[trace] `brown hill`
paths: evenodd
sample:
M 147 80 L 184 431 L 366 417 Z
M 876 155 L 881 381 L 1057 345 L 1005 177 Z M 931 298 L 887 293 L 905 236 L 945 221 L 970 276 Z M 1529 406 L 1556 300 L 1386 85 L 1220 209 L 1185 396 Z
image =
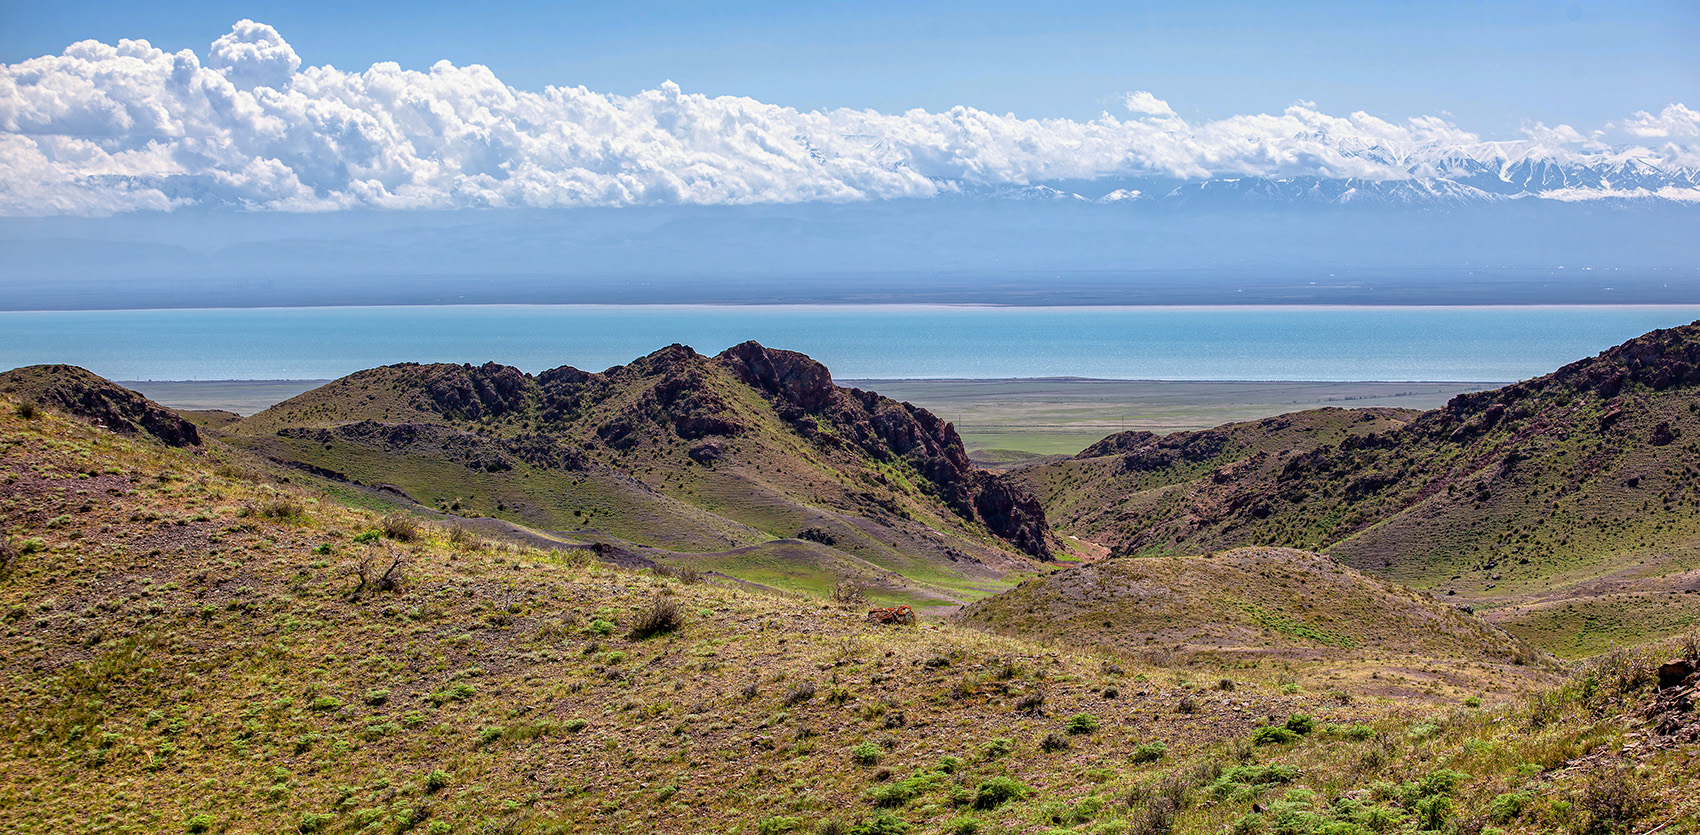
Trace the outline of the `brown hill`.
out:
M 172 446 L 196 446 L 201 442 L 195 426 L 176 413 L 144 397 L 77 366 L 65 365 L 39 365 L 19 368 L 0 373 L 0 394 L 7 394 L 21 403 L 45 406 L 65 414 L 91 421 L 120 434 L 148 434 Z
M 837 550 L 853 563 L 870 562 L 923 585 L 915 602 L 967 599 L 986 592 L 985 582 L 1051 557 L 1052 538 L 1036 499 L 970 463 L 953 428 L 925 410 L 869 392 L 835 386 L 826 368 L 803 355 L 746 342 L 711 359 L 678 344 L 598 374 L 563 366 L 533 376 L 503 365 L 397 365 L 355 373 L 216 431 L 233 443 L 333 480 L 392 487 L 423 504 L 449 513 L 498 516 L 543 529 L 680 553 L 726 553 L 776 539 L 801 537 Z
M 1547 375 L 1502 389 L 1459 396 L 1442 408 L 1408 419 L 1364 411 L 1288 416 L 1295 422 L 1332 424 L 1299 440 L 1280 419 L 1158 439 L 1122 437 L 1093 448 L 1094 457 L 1024 470 L 1016 478 L 1043 498 L 1063 532 L 1096 540 L 1122 555 L 1197 552 L 1252 543 L 1318 549 L 1363 570 L 1493 607 L 1506 607 L 1507 628 L 1573 654 L 1684 629 L 1700 611 L 1689 591 L 1700 583 L 1700 323 L 1651 333 Z M 1224 432 L 1240 440 L 1184 455 L 1211 433 Z M 1661 617 L 1625 617 L 1623 611 L 1652 605 L 1667 612 Z
M 1017 588 L 971 604 L 959 616 L 964 622 L 1002 634 L 1044 639 L 1062 646 L 1091 646 L 1149 660 L 1212 661 L 1231 667 L 1270 662 L 1301 670 L 1316 666 L 1338 684 L 1351 678 L 1358 690 L 1411 690 L 1410 682 L 1468 681 L 1546 676 L 1554 667 L 1550 657 L 1474 616 L 1427 595 L 1365 575 L 1324 556 L 1292 549 L 1253 547 L 1191 557 L 1117 559 L 1075 567 L 1023 581 Z M 1432 665 L 1440 660 L 1451 672 Z

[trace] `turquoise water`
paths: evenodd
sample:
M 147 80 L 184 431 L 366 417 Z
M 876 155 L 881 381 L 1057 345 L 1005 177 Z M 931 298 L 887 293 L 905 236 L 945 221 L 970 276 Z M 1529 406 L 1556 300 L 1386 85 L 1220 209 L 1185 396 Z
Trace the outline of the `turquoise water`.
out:
M 448 306 L 41 312 L 0 312 L 0 368 L 51 362 L 77 364 L 114 380 L 328 379 L 364 368 L 403 361 L 502 362 L 532 372 L 563 365 L 598 371 L 678 341 L 710 354 L 747 339 L 808 354 L 824 362 L 838 378 L 987 378 L 1063 376 L 1163 380 L 1394 380 L 1511 381 L 1538 375 L 1650 330 L 1700 320 L 1700 306 L 1508 307 L 1027 307 L 883 306 Z

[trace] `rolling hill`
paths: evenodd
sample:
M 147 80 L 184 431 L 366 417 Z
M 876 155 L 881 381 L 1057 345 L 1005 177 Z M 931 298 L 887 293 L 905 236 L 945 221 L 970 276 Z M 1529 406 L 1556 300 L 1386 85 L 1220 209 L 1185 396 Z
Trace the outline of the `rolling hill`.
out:
M 1691 752 L 1700 731 L 1692 686 L 1659 688 L 1658 662 L 1696 648 L 1673 643 L 1613 655 L 1565 680 L 1533 664 L 1508 678 L 1452 657 L 1431 659 L 1460 675 L 1442 685 L 1305 672 L 1302 685 L 1279 663 L 1179 667 L 1087 637 L 1034 641 L 926 618 L 918 628 L 873 626 L 859 612 L 674 569 L 634 570 L 593 560 L 585 550 L 543 550 L 488 540 L 457 524 L 422 524 L 353 507 L 215 439 L 172 447 L 147 430 L 121 435 L 70 409 L 0 395 L 0 672 L 0 830 L 22 833 L 554 833 L 615 831 L 940 835 L 1072 832 L 1131 833 L 1474 831 L 1691 832 L 1700 789 Z M 1289 553 L 1243 561 L 1355 584 L 1356 574 Z M 1377 583 L 1359 599 L 1426 611 Z M 1094 569 L 1112 575 L 1137 560 Z
M 924 410 L 867 392 L 835 386 L 826 368 L 802 355 L 745 343 L 709 358 L 678 344 L 598 374 L 562 367 L 531 376 L 505 365 L 397 365 L 355 373 L 240 421 L 209 429 L 224 440 L 332 483 L 384 488 L 387 494 L 450 515 L 500 517 L 576 541 L 602 542 L 664 561 L 676 557 L 693 565 L 738 576 L 778 550 L 805 554 L 819 570 L 796 574 L 758 570 L 752 580 L 815 593 L 831 589 L 830 576 L 860 578 L 886 599 L 917 604 L 953 605 L 1003 587 L 1001 578 L 1050 560 L 1055 542 L 1036 499 L 972 465 L 952 427 Z
M 1135 434 L 1115 435 L 1071 460 L 1021 470 L 1013 478 L 1042 498 L 1061 532 L 1101 543 L 1122 556 L 1194 553 L 1252 544 L 1316 549 L 1360 570 L 1471 602 L 1513 632 L 1567 654 L 1587 654 L 1650 636 L 1675 634 L 1700 624 L 1700 512 L 1700 323 L 1650 333 L 1550 374 L 1497 390 L 1457 396 L 1443 408 L 1415 415 L 1373 410 L 1323 410 L 1159 438 Z

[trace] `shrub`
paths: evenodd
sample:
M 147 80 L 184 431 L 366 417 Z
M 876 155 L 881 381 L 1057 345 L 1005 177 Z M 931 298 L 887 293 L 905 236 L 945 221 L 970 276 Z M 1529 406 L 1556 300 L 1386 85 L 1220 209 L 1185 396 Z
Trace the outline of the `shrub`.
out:
M 26 420 L 32 420 L 38 413 L 36 404 L 26 401 L 22 401 L 17 403 L 14 407 L 14 413 L 20 418 Z
M 1298 735 L 1307 735 L 1314 729 L 1315 725 L 1313 718 L 1305 714 L 1293 714 L 1287 718 L 1284 724 L 1286 729 Z
M 877 786 L 868 790 L 867 797 L 881 807 L 899 807 L 920 794 L 930 789 L 940 781 L 939 775 L 922 772 L 914 775 L 902 781 L 882 786 Z
M 1198 704 L 1195 698 L 1189 694 L 1181 697 L 1176 706 L 1176 712 L 1183 714 L 1192 714 L 1198 711 Z
M 309 710 L 320 711 L 333 711 L 338 710 L 344 705 L 343 701 L 335 697 L 326 695 L 314 698 L 309 705 Z
M 46 550 L 46 544 L 42 539 L 33 537 L 23 540 L 19 545 L 18 550 L 19 556 L 24 556 L 44 551 Z
M 1166 755 L 1167 745 L 1159 741 L 1145 744 L 1136 747 L 1130 755 L 1133 762 L 1138 763 L 1148 763 L 1157 761 Z
M 1038 690 L 1020 695 L 1014 702 L 1015 711 L 1035 714 L 1039 713 L 1046 699 L 1045 692 Z
M 851 828 L 850 835 L 905 835 L 911 828 L 910 824 L 892 815 L 888 812 L 882 812 L 872 818 Z
M 0 575 L 6 574 L 19 556 L 19 550 L 9 538 L 0 536 Z
M 1500 824 L 1507 824 L 1517 819 L 1535 798 L 1530 792 L 1513 792 L 1497 795 L 1483 810 L 1483 815 L 1490 821 Z
M 187 820 L 185 827 L 187 831 L 191 833 L 203 833 L 208 831 L 213 827 L 215 820 L 210 814 L 202 813 L 193 816 Z
M 1252 736 L 1253 743 L 1257 745 L 1282 744 L 1293 742 L 1299 738 L 1297 734 L 1283 726 L 1266 726 L 1255 731 Z
M 334 814 L 325 813 L 304 812 L 301 817 L 297 827 L 297 832 L 307 835 L 321 831 L 336 818 Z
M 565 722 L 564 727 L 568 732 L 575 733 L 582 731 L 587 725 L 586 721 L 580 718 L 575 718 Z
M 806 681 L 793 686 L 786 694 L 783 699 L 783 703 L 787 706 L 793 706 L 812 699 L 817 692 L 816 685 L 811 681 Z
M 937 772 L 948 775 L 952 774 L 961 769 L 963 762 L 960 758 L 950 755 L 946 755 L 940 759 L 935 768 Z
M 475 687 L 465 682 L 461 682 L 431 694 L 426 698 L 432 705 L 438 707 L 450 701 L 465 701 L 476 694 Z
M 781 835 L 795 831 L 803 825 L 801 819 L 794 817 L 782 816 L 768 817 L 757 824 L 758 835 Z
M 368 705 L 380 705 L 387 701 L 391 690 L 384 688 L 368 689 L 364 694 L 363 699 Z
M 1009 754 L 1013 747 L 1013 743 L 1011 739 L 999 737 L 991 740 L 981 746 L 980 753 L 983 760 L 991 760 L 1000 758 Z
M 1416 818 L 1419 830 L 1428 831 L 1441 831 L 1453 817 L 1455 805 L 1451 797 L 1444 795 L 1436 795 L 1417 799 L 1409 805 Z
M 865 595 L 865 586 L 850 580 L 842 580 L 836 584 L 831 594 L 831 600 L 834 604 L 847 608 L 860 608 L 868 605 L 868 601 Z
M 1084 735 L 1096 732 L 1099 727 L 1099 721 L 1089 713 L 1077 713 L 1068 720 L 1066 727 L 1067 732 L 1072 735 Z
M 1041 751 L 1052 752 L 1060 750 L 1065 750 L 1070 747 L 1070 743 L 1066 737 L 1053 731 L 1048 733 L 1042 740 L 1040 744 Z
M 424 779 L 424 788 L 429 793 L 433 793 L 449 786 L 452 779 L 452 775 L 444 770 L 438 769 L 430 772 Z
M 353 537 L 353 541 L 357 544 L 369 544 L 377 541 L 382 538 L 382 532 L 376 529 L 372 529 L 357 534 Z
M 382 535 L 390 539 L 401 542 L 412 542 L 419 538 L 419 528 L 417 520 L 410 515 L 398 512 L 386 515 L 380 521 L 380 528 Z
M 1009 777 L 1000 775 L 988 778 L 977 785 L 973 802 L 973 808 L 981 810 L 994 809 L 1009 801 L 1025 798 L 1031 791 L 1027 786 Z
M 629 630 L 628 637 L 633 640 L 640 640 L 661 634 L 670 633 L 680 628 L 683 623 L 682 609 L 673 597 L 657 596 L 646 609 L 639 614 Z
M 1587 783 L 1574 799 L 1575 807 L 1585 815 L 1580 831 L 1585 835 L 1607 835 L 1631 831 L 1633 824 L 1653 810 L 1655 801 L 1631 769 L 1621 769 L 1599 775 Z
M 971 816 L 959 816 L 946 822 L 945 831 L 951 835 L 976 835 L 980 830 L 980 820 Z
M 864 742 L 851 749 L 851 760 L 858 765 L 869 766 L 876 764 L 880 757 L 880 749 L 871 742 Z

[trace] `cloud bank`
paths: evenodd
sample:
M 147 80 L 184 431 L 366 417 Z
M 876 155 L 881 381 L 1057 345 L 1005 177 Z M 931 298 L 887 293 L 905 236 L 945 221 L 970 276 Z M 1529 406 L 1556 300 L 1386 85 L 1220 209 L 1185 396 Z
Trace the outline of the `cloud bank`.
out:
M 1680 103 L 1587 133 L 1565 125 L 1530 127 L 1521 140 L 1487 141 L 1436 116 L 1390 121 L 1359 112 L 1337 117 L 1303 101 L 1282 111 L 1191 123 L 1147 90 L 1126 93 L 1124 118 L 1106 113 L 1095 120 L 1025 119 L 958 106 L 946 112 L 800 111 L 744 98 L 691 95 L 672 83 L 632 96 L 606 95 L 575 86 L 524 92 L 505 85 L 486 66 L 439 63 L 422 73 L 381 62 L 359 73 L 308 65 L 273 27 L 244 19 L 210 46 L 204 61 L 190 50 L 169 54 L 142 40 L 82 41 L 55 55 L 0 67 L 0 215 L 103 214 L 201 204 L 284 211 L 778 203 L 918 197 L 1065 180 L 1326 178 L 1380 183 L 1489 174 L 1535 164 L 1566 173 L 1544 190 L 1568 200 L 1672 190 L 1689 203 L 1700 164 L 1700 115 Z M 1635 183 L 1602 181 L 1596 170 L 1635 172 Z M 1612 132 L 1643 144 L 1607 145 Z

